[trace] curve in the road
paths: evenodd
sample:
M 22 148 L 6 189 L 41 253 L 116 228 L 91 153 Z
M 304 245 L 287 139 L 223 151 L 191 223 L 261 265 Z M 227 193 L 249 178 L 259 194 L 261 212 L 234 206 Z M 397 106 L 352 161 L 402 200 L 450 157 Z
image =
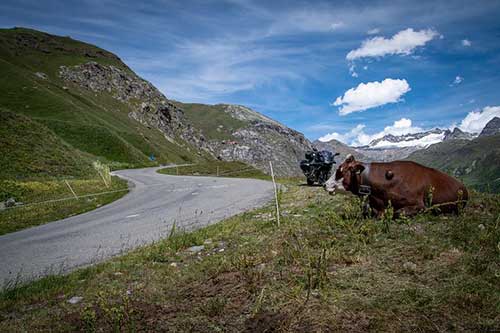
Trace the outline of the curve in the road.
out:
M 156 173 L 158 167 L 118 171 L 114 173 L 132 183 L 131 192 L 119 200 L 90 212 L 9 234 L 0 236 L 0 285 L 6 286 L 14 281 L 22 282 L 53 274 L 66 273 L 76 268 L 89 265 L 119 254 L 126 250 L 156 241 L 167 236 L 173 224 L 186 230 L 193 230 L 266 203 L 272 198 L 273 192 L 272 182 L 250 179 L 180 176 L 169 176 Z

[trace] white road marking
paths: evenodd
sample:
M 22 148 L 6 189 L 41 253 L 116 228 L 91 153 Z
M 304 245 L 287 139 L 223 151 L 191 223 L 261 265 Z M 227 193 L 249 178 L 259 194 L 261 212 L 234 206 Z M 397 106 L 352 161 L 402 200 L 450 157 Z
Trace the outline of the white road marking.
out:
M 127 218 L 131 218 L 139 216 L 141 214 L 132 214 L 134 215 L 129 215 L 125 217 Z

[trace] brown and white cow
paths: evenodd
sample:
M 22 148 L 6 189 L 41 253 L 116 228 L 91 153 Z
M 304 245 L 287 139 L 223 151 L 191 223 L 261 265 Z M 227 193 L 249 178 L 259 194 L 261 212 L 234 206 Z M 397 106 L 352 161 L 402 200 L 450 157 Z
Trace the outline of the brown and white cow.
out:
M 425 209 L 427 204 L 436 205 L 442 213 L 458 212 L 458 208 L 464 206 L 468 199 L 468 192 L 465 186 L 454 178 L 440 171 L 409 161 L 398 161 L 383 163 L 364 163 L 356 161 L 350 154 L 338 168 L 336 172 L 325 184 L 325 190 L 332 194 L 340 190 L 348 191 L 360 196 L 367 195 L 369 204 L 376 216 L 382 216 L 390 201 L 397 216 L 402 213 L 408 216 L 413 215 Z

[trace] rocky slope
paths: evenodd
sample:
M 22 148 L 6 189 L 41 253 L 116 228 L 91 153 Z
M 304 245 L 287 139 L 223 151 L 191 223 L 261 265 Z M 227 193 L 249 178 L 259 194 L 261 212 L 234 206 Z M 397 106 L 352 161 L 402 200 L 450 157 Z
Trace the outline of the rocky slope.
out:
M 319 150 L 325 150 L 330 151 L 335 153 L 339 153 L 339 156 L 334 159 L 339 164 L 343 162 L 348 154 L 351 154 L 358 160 L 367 162 L 373 160 L 367 156 L 353 148 L 337 140 L 333 139 L 327 142 L 324 142 L 317 140 L 313 142 L 314 147 Z
M 298 164 L 304 157 L 305 151 L 312 149 L 312 144 L 300 133 L 247 107 L 236 105 L 221 104 L 217 105 L 189 104 L 184 104 L 177 102 L 176 105 L 185 110 L 186 116 L 196 127 L 200 128 L 206 140 L 206 144 L 210 152 L 219 159 L 229 161 L 242 161 L 269 173 L 269 161 L 273 162 L 273 167 L 276 173 L 281 176 L 302 175 Z
M 500 119 L 499 117 L 495 117 L 487 123 L 479 135 L 480 137 L 489 136 L 500 134 Z
M 171 102 L 155 87 L 132 72 L 112 65 L 103 65 L 96 62 L 90 62 L 75 66 L 60 66 L 59 75 L 62 80 L 68 84 L 97 93 L 107 93 L 117 100 L 129 106 L 130 110 L 128 116 L 146 126 L 159 129 L 168 141 L 175 143 L 178 137 L 202 149 L 207 149 L 204 137 L 186 121 L 183 111 Z

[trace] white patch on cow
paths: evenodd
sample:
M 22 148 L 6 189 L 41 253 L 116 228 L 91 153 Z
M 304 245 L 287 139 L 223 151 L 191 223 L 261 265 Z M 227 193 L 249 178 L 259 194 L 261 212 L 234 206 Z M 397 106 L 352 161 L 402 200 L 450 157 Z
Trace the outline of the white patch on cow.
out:
M 324 186 L 325 189 L 328 193 L 333 195 L 336 191 L 345 191 L 345 190 L 342 183 L 343 178 L 342 178 L 338 180 L 339 181 L 335 180 L 335 176 L 331 176 L 327 181 Z

